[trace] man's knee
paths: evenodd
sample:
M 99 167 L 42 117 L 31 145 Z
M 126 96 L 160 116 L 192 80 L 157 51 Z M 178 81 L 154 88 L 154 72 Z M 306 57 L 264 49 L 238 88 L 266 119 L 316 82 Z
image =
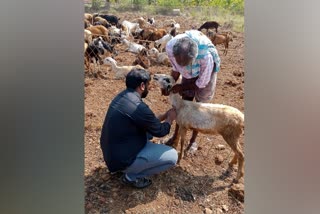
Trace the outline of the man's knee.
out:
M 176 150 L 173 148 L 171 148 L 167 153 L 167 161 L 173 165 L 175 165 L 177 162 L 178 158 L 178 154 L 177 150 Z

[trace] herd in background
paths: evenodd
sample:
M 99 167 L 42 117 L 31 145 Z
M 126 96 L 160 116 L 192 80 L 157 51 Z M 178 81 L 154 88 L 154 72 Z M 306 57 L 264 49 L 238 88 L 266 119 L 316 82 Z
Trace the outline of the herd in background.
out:
M 109 15 L 97 13 L 91 14 L 86 12 L 84 15 L 84 62 L 86 71 L 95 75 L 100 71 L 100 64 L 106 64 L 111 65 L 113 70 L 116 74 L 116 78 L 124 78 L 126 74 L 132 66 L 139 66 L 146 69 L 154 65 L 162 65 L 170 67 L 171 65 L 165 50 L 167 42 L 180 33 L 180 24 L 171 18 L 159 23 L 153 18 L 141 17 L 131 20 L 124 20 L 120 21 L 120 18 L 114 15 Z M 215 45 L 224 44 L 224 53 L 226 56 L 228 50 L 229 42 L 233 40 L 233 34 L 230 32 L 218 32 L 219 23 L 212 21 L 207 21 L 197 29 L 194 25 L 191 29 L 196 29 L 202 31 L 204 28 L 208 37 Z M 136 54 L 136 58 L 130 66 L 118 66 L 114 58 L 119 54 L 119 46 L 124 47 L 126 51 Z M 215 28 L 215 32 L 211 30 Z M 93 69 L 91 65 L 93 63 Z

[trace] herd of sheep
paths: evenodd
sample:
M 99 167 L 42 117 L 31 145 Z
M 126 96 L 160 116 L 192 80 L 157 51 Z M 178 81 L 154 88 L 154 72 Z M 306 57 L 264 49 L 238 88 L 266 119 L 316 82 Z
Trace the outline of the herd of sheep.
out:
M 149 18 L 139 17 L 132 20 L 122 20 L 118 17 L 114 15 L 110 15 L 95 13 L 94 14 L 86 13 L 84 15 L 84 59 L 86 72 L 87 71 L 94 74 L 100 70 L 100 64 L 103 64 L 106 57 L 113 57 L 118 55 L 117 48 L 120 46 L 125 47 L 125 51 L 127 51 L 136 54 L 136 58 L 132 63 L 132 65 L 139 65 L 146 68 L 156 64 L 158 65 L 171 66 L 165 51 L 165 47 L 168 41 L 181 32 L 180 31 L 180 24 L 172 19 L 168 19 L 160 23 L 153 18 Z M 220 25 L 214 21 L 208 21 L 198 28 L 199 31 L 206 29 L 206 35 L 210 38 L 214 45 L 224 44 L 225 48 L 224 53 L 227 54 L 228 44 L 232 39 L 232 33 L 229 32 L 225 33 L 218 32 L 218 28 Z M 216 32 L 209 30 L 214 28 Z M 112 70 L 117 73 L 118 69 Z M 117 77 L 124 76 L 119 74 Z M 121 72 L 123 73 L 123 68 Z

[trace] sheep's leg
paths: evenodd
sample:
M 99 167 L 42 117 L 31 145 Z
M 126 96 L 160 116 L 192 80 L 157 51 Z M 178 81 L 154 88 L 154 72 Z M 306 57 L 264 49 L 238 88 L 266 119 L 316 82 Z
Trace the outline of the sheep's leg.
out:
M 185 138 L 187 131 L 188 130 L 183 127 L 181 127 L 179 133 L 180 138 L 181 136 L 180 145 L 181 143 L 180 147 L 181 146 L 179 155 L 177 163 L 179 164 L 182 158 L 183 158 L 184 152 L 183 147 L 184 149 Z
M 237 157 L 238 161 L 238 170 L 237 175 L 235 180 L 236 184 L 242 176 L 243 177 L 244 174 L 243 169 L 244 159 L 244 155 L 240 148 L 240 147 L 239 143 L 237 139 L 235 140 L 236 139 L 232 140 L 227 141 L 227 142 L 231 148 L 234 152 L 235 153 L 234 157 L 229 163 L 229 167 L 232 167 L 235 162 L 235 157 Z
M 173 135 L 165 144 L 169 146 L 172 146 L 177 140 L 176 141 L 178 134 L 179 130 L 179 126 L 180 125 L 176 124 L 175 130 Z
M 196 138 L 198 134 L 198 131 L 194 130 L 193 129 L 191 140 L 190 138 L 190 142 L 186 149 L 186 151 L 190 150 L 191 147 L 195 141 Z

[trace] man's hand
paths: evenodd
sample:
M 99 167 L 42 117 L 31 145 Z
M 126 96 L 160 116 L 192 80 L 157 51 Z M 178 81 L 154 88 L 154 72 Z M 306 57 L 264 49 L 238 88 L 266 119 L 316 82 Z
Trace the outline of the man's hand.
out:
M 166 112 L 167 119 L 166 117 L 166 122 L 169 122 L 171 125 L 172 123 L 176 118 L 177 114 L 175 109 L 173 108 L 169 110 Z

